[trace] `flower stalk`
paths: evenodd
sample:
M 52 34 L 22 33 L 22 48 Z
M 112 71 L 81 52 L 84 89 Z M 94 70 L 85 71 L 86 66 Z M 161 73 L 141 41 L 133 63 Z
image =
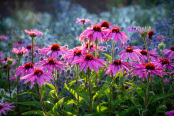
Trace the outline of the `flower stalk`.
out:
M 90 87 L 90 70 L 88 66 L 88 87 L 89 91 L 90 103 L 89 107 L 90 109 L 91 115 L 92 113 L 92 99 Z
M 17 102 L 19 102 L 19 95 L 18 97 L 19 91 L 19 78 L 17 76 Z M 19 60 L 18 58 L 18 68 L 20 65 L 21 57 L 23 56 L 19 55 L 18 56 Z M 18 105 L 18 113 L 19 111 L 19 103 Z
M 32 37 L 32 64 L 34 64 L 34 59 L 33 61 L 34 57 L 34 37 Z

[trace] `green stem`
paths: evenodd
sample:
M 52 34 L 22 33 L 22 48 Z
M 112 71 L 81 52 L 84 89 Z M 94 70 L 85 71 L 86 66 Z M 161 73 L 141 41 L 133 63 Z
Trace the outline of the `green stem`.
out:
M 88 87 L 89 91 L 90 103 L 90 107 L 89 105 L 90 109 L 91 115 L 92 113 L 92 99 L 90 87 L 90 70 L 88 66 Z
M 88 53 L 90 53 L 90 49 L 91 37 L 88 44 Z
M 113 81 L 113 77 L 112 75 L 112 80 L 110 88 L 110 95 L 109 93 L 110 97 L 109 110 L 110 108 L 109 116 L 113 115 L 112 114 L 112 108 L 111 104 L 112 98 L 112 94 L 113 84 L 112 86 Z
M 19 91 L 19 78 L 17 76 L 17 102 L 19 102 L 19 95 L 18 97 Z M 20 65 L 21 57 L 23 57 L 18 55 L 18 59 L 19 57 L 18 62 L 18 68 Z M 18 106 L 18 114 L 20 110 L 19 109 L 19 103 Z
M 34 64 L 33 57 L 34 59 L 34 37 L 32 37 L 32 64 Z
M 115 43 L 113 40 L 112 48 L 112 52 L 111 56 L 112 58 L 112 63 L 113 61 L 114 53 L 114 49 Z
M 78 64 L 76 68 L 77 78 L 77 87 L 79 87 L 79 74 L 78 69 L 79 71 L 78 66 Z M 77 95 L 77 116 L 79 116 L 79 95 Z
M 54 79 L 54 84 L 56 91 L 56 95 L 58 102 L 59 100 L 59 94 L 58 93 L 60 92 L 58 92 L 57 79 L 57 70 L 55 69 L 54 68 L 55 76 L 53 79 Z
M 148 73 L 147 88 L 146 89 L 146 102 L 145 103 L 147 109 L 148 106 L 148 93 L 149 83 L 150 73 Z
M 111 61 L 112 64 L 113 62 L 114 57 L 113 59 L 114 56 L 114 48 L 115 44 L 114 40 L 112 46 L 111 56 L 112 60 L 111 58 L 112 63 Z M 114 91 L 114 88 L 112 84 L 111 85 L 111 86 L 112 89 L 110 90 Z M 112 83 L 113 81 L 113 72 L 111 76 L 112 78 Z M 114 100 L 114 92 L 112 97 L 113 97 Z
M 97 58 L 98 51 L 97 46 L 98 48 L 98 41 L 96 39 L 95 44 L 96 44 L 95 47 L 96 47 L 95 50 L 95 58 Z M 98 84 L 99 78 L 98 77 L 98 73 L 96 71 L 96 88 L 98 92 Z M 96 101 L 97 99 L 97 106 L 99 104 L 99 100 L 97 96 Z
M 82 32 L 84 32 L 84 22 L 82 25 Z
M 10 85 L 10 81 L 9 77 L 10 79 L 9 72 L 10 66 L 7 66 L 7 70 L 8 80 L 9 87 L 10 99 L 11 97 L 11 89 Z
M 148 47 L 146 40 L 146 38 L 144 38 L 144 42 L 146 47 L 148 58 L 148 63 L 150 63 L 150 60 Z
M 164 93 L 164 81 L 163 83 L 164 79 L 164 76 L 161 81 L 162 93 L 163 95 Z

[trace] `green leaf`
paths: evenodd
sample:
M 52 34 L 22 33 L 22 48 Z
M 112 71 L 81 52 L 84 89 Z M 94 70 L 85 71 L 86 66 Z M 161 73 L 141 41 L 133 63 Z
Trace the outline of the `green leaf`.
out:
M 95 98 L 99 96 L 105 92 L 105 90 L 109 88 L 109 86 L 107 86 L 106 84 L 104 85 L 103 86 L 99 91 L 97 91 L 93 97 L 93 100 L 95 100 Z
M 128 97 L 124 97 L 120 99 L 117 99 L 115 103 L 112 105 L 114 106 L 119 104 L 129 99 Z
M 61 107 L 63 103 L 64 99 L 64 97 L 62 98 L 53 106 L 52 110 L 55 115 L 60 115 L 58 114 L 59 106 Z
M 11 100 L 13 99 L 8 96 L 3 94 L 0 94 L 0 97 L 3 97 Z
M 145 100 L 145 95 L 144 91 L 140 88 L 140 86 L 133 83 L 125 82 L 135 88 L 136 92 Z
M 77 100 L 77 95 L 79 95 L 79 100 L 82 99 L 89 105 L 89 101 L 90 103 L 88 96 L 84 95 L 85 94 L 80 93 L 74 89 L 71 88 L 67 86 L 66 82 L 64 85 L 64 86 L 69 92 L 70 90 L 70 94 L 71 92 L 76 98 Z
M 157 95 L 150 97 L 149 104 L 154 103 L 157 101 L 158 101 L 165 98 L 166 96 L 166 94 L 159 94 L 161 95 Z M 167 97 L 172 96 L 174 96 L 174 93 L 169 93 Z
M 123 111 L 119 112 L 119 116 L 129 116 L 130 114 L 134 114 L 132 113 L 139 111 L 136 109 L 140 106 L 137 105 L 135 106 L 133 106 Z
M 51 84 L 46 82 L 45 81 L 46 85 L 48 85 L 52 90 L 56 91 L 55 87 Z
M 45 93 L 45 86 L 42 86 L 41 89 L 41 96 L 43 99 L 43 97 Z
M 100 113 L 101 113 L 108 109 L 106 106 L 99 106 L 101 105 L 97 106 L 97 112 Z
M 103 53 L 110 61 L 111 63 L 112 61 L 112 57 L 110 55 Z
M 35 111 L 31 111 L 25 112 L 21 115 L 26 115 L 35 114 L 41 116 L 45 116 L 44 112 L 39 110 Z
M 66 116 L 76 116 L 76 115 L 70 112 L 64 111 L 62 111 L 66 114 L 68 115 Z
M 28 92 L 24 92 L 17 95 L 19 96 L 27 94 L 38 96 L 37 95 L 36 93 L 27 91 Z M 12 98 L 14 99 L 18 96 L 16 95 Z
M 14 102 L 15 104 L 28 105 L 33 105 L 41 109 L 42 109 L 42 106 L 40 102 L 36 101 L 31 101 L 27 102 Z

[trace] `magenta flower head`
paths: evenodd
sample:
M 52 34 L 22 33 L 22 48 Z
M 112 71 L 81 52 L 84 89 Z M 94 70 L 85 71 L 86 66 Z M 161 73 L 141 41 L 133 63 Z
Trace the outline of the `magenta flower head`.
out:
M 64 61 L 58 61 L 54 58 L 48 58 L 47 60 L 38 62 L 38 63 L 35 64 L 39 66 L 39 67 L 43 67 L 43 70 L 46 71 L 47 71 L 48 68 L 48 72 L 51 73 L 53 72 L 54 68 L 59 72 L 57 73 L 61 73 L 60 69 L 63 70 L 64 70 L 63 66 L 67 66 L 62 62 Z
M 105 41 L 108 41 L 106 40 L 110 41 L 112 38 L 116 44 L 118 41 L 119 39 L 120 41 L 120 42 L 124 44 L 127 43 L 128 38 L 129 39 L 126 33 L 121 31 L 120 32 L 120 28 L 116 27 L 114 28 L 111 30 L 110 30 L 107 32 Z
M 169 57 L 167 58 L 170 59 L 174 59 L 174 46 L 169 49 L 167 49 L 163 50 L 164 55 Z
M 174 110 L 173 110 L 166 112 L 166 115 L 170 116 L 174 116 Z
M 7 40 L 8 38 L 8 36 L 0 36 L 0 40 Z
M 45 86 L 45 82 L 50 82 L 50 80 L 52 80 L 53 75 L 52 74 L 42 70 L 43 69 L 35 69 L 32 73 L 20 78 L 21 80 L 25 80 L 24 84 L 29 83 L 27 82 L 31 81 L 31 89 L 33 86 L 35 81 L 36 79 L 36 81 L 39 86 L 42 86 L 43 83 Z
M 122 50 L 119 54 L 119 58 L 123 60 L 128 59 L 128 58 L 133 61 L 139 61 L 140 53 L 139 54 L 139 49 L 135 49 L 135 50 L 131 47 L 127 47 L 126 50 Z
M 83 56 L 82 50 L 73 49 L 72 51 L 71 49 L 72 52 L 64 57 L 64 60 L 65 58 L 67 63 L 71 63 L 77 60 L 82 57 L 84 57 L 84 54 Z M 78 64 L 78 63 L 77 62 L 77 64 Z
M 16 69 L 16 73 L 15 77 L 18 77 L 21 73 L 21 77 L 25 75 L 27 75 L 33 72 L 34 70 L 34 65 L 31 63 L 26 63 L 26 64 L 21 66 Z
M 29 35 L 30 35 L 31 38 L 33 38 L 39 35 L 43 35 L 42 32 L 41 32 L 37 30 L 29 30 L 31 31 L 25 30 L 25 32 Z
M 104 63 L 107 64 L 107 62 L 101 59 L 93 58 L 95 57 L 91 54 L 86 54 L 85 57 L 83 57 L 72 63 L 73 64 L 81 63 L 80 64 L 80 72 L 83 68 L 86 74 L 87 68 L 88 66 L 91 70 L 94 69 L 97 73 L 99 71 L 99 67 L 104 67 Z
M 130 74 L 135 75 L 139 75 L 139 78 L 143 78 L 143 80 L 148 78 L 148 74 L 149 72 L 151 76 L 154 77 L 154 75 L 158 75 L 159 77 L 163 77 L 161 76 L 166 75 L 166 74 L 167 73 L 163 72 L 164 68 L 158 68 L 156 63 L 146 63 L 148 64 L 144 63 L 140 64 L 133 63 L 132 67 L 134 71 Z
M 89 44 L 87 43 L 82 46 L 81 46 L 76 47 L 84 52 L 86 52 L 88 50 L 88 46 Z M 91 53 L 95 52 L 96 48 L 96 45 L 94 44 L 90 44 L 90 54 Z M 105 51 L 104 48 L 106 47 L 102 46 L 97 46 L 97 50 L 101 51 Z
M 19 41 L 13 44 L 12 46 L 15 47 L 20 47 L 24 46 L 23 42 L 22 44 L 23 40 L 19 40 Z
M 137 26 L 133 27 L 129 27 L 125 28 L 129 31 L 130 31 L 134 33 L 138 33 L 137 28 L 139 27 Z
M 54 43 L 56 44 L 48 45 L 49 48 L 47 48 L 39 49 L 40 53 L 46 55 L 50 54 L 50 58 L 57 58 L 59 54 L 60 55 L 64 55 L 68 53 L 67 49 L 65 49 L 65 46 L 59 46 L 61 45 Z
M 18 55 L 22 55 L 28 53 L 29 53 L 28 49 L 25 49 L 23 46 L 22 48 L 18 48 L 17 50 L 17 48 L 13 48 L 12 52 Z
M 155 61 L 160 59 L 160 55 L 159 57 L 157 53 L 155 53 L 156 49 L 155 49 L 149 52 L 149 56 L 151 61 Z M 148 61 L 147 51 L 145 50 L 141 50 L 140 53 L 141 53 L 140 58 L 140 62 L 144 62 Z
M 111 64 L 109 65 L 107 70 L 105 74 L 109 73 L 109 71 L 111 75 L 112 73 L 114 77 L 119 71 L 120 73 L 121 69 L 124 73 L 124 71 L 128 72 L 130 68 L 129 63 L 125 62 L 123 62 L 120 60 L 116 60 Z
M 6 114 L 5 110 L 6 111 L 14 111 L 10 108 L 14 108 L 16 106 L 10 106 L 14 103 L 10 103 L 6 102 L 4 103 L 0 103 L 0 116 L 2 112 L 5 116 Z
M 87 19 L 80 19 L 78 17 L 76 23 L 81 24 L 79 25 L 86 24 L 87 24 L 91 22 L 91 20 Z
M 11 76 L 10 79 L 10 81 L 15 82 L 16 80 L 16 76 Z
M 158 67 L 165 68 L 166 68 L 171 71 L 174 69 L 174 63 L 172 63 L 170 59 L 160 59 L 158 63 Z
M 102 30 L 101 26 L 97 25 L 96 25 L 92 27 L 88 27 L 87 30 L 86 30 L 81 34 L 80 35 L 77 39 L 81 40 L 79 41 L 84 41 L 85 39 L 90 40 L 92 41 L 90 42 L 95 42 L 97 39 L 98 42 L 102 42 L 103 40 L 104 34 L 105 36 L 105 32 L 106 31 Z

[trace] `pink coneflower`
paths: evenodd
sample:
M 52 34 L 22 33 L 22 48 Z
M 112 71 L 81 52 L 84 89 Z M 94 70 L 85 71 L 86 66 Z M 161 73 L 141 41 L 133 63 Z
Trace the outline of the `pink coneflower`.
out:
M 13 44 L 12 46 L 17 47 L 21 47 L 25 44 L 21 43 L 24 41 L 23 40 L 19 40 L 19 41 Z
M 152 35 L 153 36 L 155 32 L 156 31 L 152 30 L 148 32 L 148 38 L 151 39 L 152 39 Z
M 89 44 L 87 43 L 85 44 L 82 45 L 84 46 L 78 46 L 77 48 L 83 51 L 84 52 L 86 52 L 88 50 L 88 46 Z M 91 53 L 95 52 L 96 48 L 96 45 L 94 44 L 90 44 L 90 54 Z M 105 51 L 104 48 L 106 47 L 102 46 L 97 46 L 97 50 L 101 51 Z
M 135 50 L 131 47 L 127 47 L 126 50 L 122 50 L 119 54 L 119 58 L 123 60 L 128 59 L 128 58 L 133 61 L 138 61 L 140 56 L 139 49 L 135 49 Z
M 163 81 L 164 83 L 169 84 L 170 82 L 168 78 L 166 77 Z
M 146 27 L 137 29 L 137 30 L 142 38 L 146 38 L 147 37 L 149 32 L 150 32 L 151 27 L 149 26 L 150 27 Z
M 65 46 L 59 46 L 61 45 L 54 43 L 56 44 L 48 45 L 49 48 L 47 48 L 39 49 L 40 53 L 43 54 L 47 55 L 50 54 L 50 58 L 57 58 L 59 54 L 60 55 L 64 55 L 69 52 L 65 49 Z
M 119 72 L 122 70 L 124 73 L 124 71 L 128 72 L 130 68 L 129 63 L 125 62 L 123 62 L 120 60 L 116 60 L 111 64 L 109 65 L 107 70 L 105 74 L 109 73 L 109 71 L 111 75 L 113 72 L 113 76 L 114 76 Z
M 87 65 L 91 70 L 94 69 L 97 73 L 99 71 L 99 67 L 104 67 L 104 63 L 108 64 L 107 63 L 107 62 L 101 59 L 93 58 L 95 57 L 91 54 L 86 54 L 85 57 L 83 57 L 72 63 L 73 64 L 81 63 L 80 64 L 80 72 L 83 68 L 86 74 L 87 69 Z
M 105 32 L 106 31 L 102 30 L 101 26 L 97 25 L 96 25 L 92 27 L 88 27 L 87 30 L 86 30 L 81 34 L 80 35 L 77 39 L 81 40 L 79 41 L 84 41 L 85 39 L 90 40 L 92 41 L 90 42 L 95 42 L 97 39 L 99 43 L 100 42 L 103 41 L 103 38 L 105 34 Z
M 10 81 L 15 82 L 16 80 L 16 76 L 11 76 L 10 79 Z
M 26 33 L 32 37 L 35 37 L 39 35 L 43 35 L 42 32 L 41 32 L 37 30 L 29 30 L 31 31 L 25 30 Z
M 0 58 L 4 57 L 4 53 L 0 51 Z
M 158 34 L 157 38 L 160 42 L 161 41 L 167 38 L 164 36 L 159 36 Z
M 158 68 L 156 64 L 154 63 L 146 63 L 148 64 L 144 63 L 138 65 L 137 63 L 133 63 L 132 67 L 133 65 L 133 72 L 130 74 L 135 75 L 139 75 L 139 78 L 142 78 L 144 81 L 144 79 L 148 79 L 148 74 L 149 72 L 151 76 L 154 77 L 154 74 L 160 76 L 158 77 L 163 77 L 161 76 L 166 75 L 166 73 L 162 71 L 165 69 L 161 68 Z
M 20 75 L 21 73 L 21 77 L 25 75 L 27 75 L 33 72 L 34 70 L 34 65 L 31 63 L 26 63 L 26 64 L 21 66 L 16 69 L 16 76 L 15 74 L 16 77 Z
M 0 36 L 0 40 L 7 40 L 8 38 L 8 36 Z
M 80 19 L 78 17 L 76 23 L 81 24 L 79 25 L 86 24 L 87 24 L 91 22 L 91 20 L 87 19 Z
M 5 116 L 6 114 L 5 110 L 6 111 L 14 111 L 10 108 L 14 108 L 16 106 L 10 106 L 14 103 L 10 103 L 6 102 L 4 103 L 0 103 L 0 116 L 2 112 Z
M 158 63 L 158 67 L 165 68 L 166 68 L 171 71 L 174 69 L 174 63 L 169 62 L 172 60 L 168 59 L 160 59 Z
M 170 59 L 174 59 L 174 46 L 169 49 L 167 49 L 163 50 L 164 55 L 169 57 L 167 58 Z
M 60 69 L 61 70 L 64 70 L 63 66 L 67 66 L 62 62 L 64 61 L 58 61 L 54 58 L 48 58 L 47 60 L 38 62 L 38 63 L 35 64 L 39 66 L 39 67 L 43 67 L 43 70 L 46 71 L 47 71 L 48 68 L 48 72 L 51 73 L 53 72 L 54 68 L 59 72 L 57 73 L 61 73 Z
M 167 114 L 165 115 L 174 116 L 174 110 L 172 110 L 165 113 Z
M 138 33 L 137 28 L 139 27 L 137 26 L 133 27 L 129 27 L 125 28 L 129 31 L 130 31 L 134 33 Z
M 102 21 L 104 22 L 99 22 L 101 27 L 107 29 L 111 28 L 110 24 L 111 25 L 108 21 Z
M 20 78 L 21 80 L 25 80 L 24 84 L 30 81 L 31 81 L 31 89 L 33 86 L 36 79 L 37 84 L 40 86 L 42 86 L 43 83 L 45 86 L 45 82 L 50 82 L 50 80 L 52 80 L 53 75 L 52 74 L 42 70 L 43 69 L 35 69 L 32 73 Z
M 32 49 L 32 45 L 30 44 L 25 47 L 25 48 L 29 50 L 30 52 Z M 38 45 L 34 43 L 34 49 L 35 49 L 39 48 L 36 46 Z
M 156 49 L 155 49 L 151 51 L 149 51 L 149 56 L 151 61 L 155 61 L 160 59 L 160 58 L 156 52 L 155 54 Z M 147 52 L 146 50 L 141 50 L 140 53 L 141 54 L 140 57 L 140 62 L 144 62 L 148 61 L 148 57 Z
M 82 50 L 78 50 L 74 49 L 71 53 L 65 56 L 64 59 L 68 59 L 66 61 L 67 63 L 71 63 L 75 61 L 84 56 L 82 52 Z
M 17 48 L 13 48 L 12 52 L 18 55 L 22 55 L 28 53 L 29 53 L 28 49 L 25 49 L 23 46 L 22 48 L 18 48 L 17 50 Z
M 120 41 L 120 42 L 124 44 L 127 43 L 128 38 L 129 39 L 126 33 L 119 30 L 121 29 L 116 27 L 111 30 L 108 30 L 107 34 L 106 35 L 106 40 L 105 41 L 107 41 L 108 40 L 109 42 L 112 38 L 116 44 L 118 41 L 119 39 Z

